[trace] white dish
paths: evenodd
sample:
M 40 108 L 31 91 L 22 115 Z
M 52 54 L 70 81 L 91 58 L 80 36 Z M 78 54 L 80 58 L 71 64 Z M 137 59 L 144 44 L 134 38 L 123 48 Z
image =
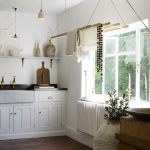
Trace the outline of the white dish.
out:
M 19 56 L 19 55 L 22 50 L 23 49 L 12 49 L 14 50 L 9 50 L 10 57 L 11 56 Z

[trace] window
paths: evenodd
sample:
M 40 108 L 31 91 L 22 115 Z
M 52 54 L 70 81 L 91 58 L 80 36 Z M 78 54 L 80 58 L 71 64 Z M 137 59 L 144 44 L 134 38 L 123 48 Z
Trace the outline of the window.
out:
M 93 80 L 94 81 L 86 84 L 94 85 L 92 89 L 91 87 L 91 93 L 105 95 L 108 91 L 112 91 L 115 90 L 120 91 L 117 93 L 122 95 L 125 91 L 127 91 L 131 90 L 131 94 L 130 96 L 131 100 L 139 100 L 148 101 L 149 97 L 149 66 L 148 68 L 149 60 L 149 37 L 144 33 L 147 32 L 147 31 L 140 22 L 132 24 L 127 28 L 126 28 L 110 32 L 111 33 L 105 33 L 104 36 L 104 52 L 103 61 L 104 65 L 103 74 L 103 81 L 100 80 L 100 73 L 95 71 L 97 70 L 92 65 L 90 66 L 94 68 L 93 71 L 93 76 L 94 77 L 90 76 Z M 93 59 L 93 61 L 95 65 L 95 54 L 93 54 L 91 58 Z M 148 20 L 144 20 L 145 23 L 148 24 Z

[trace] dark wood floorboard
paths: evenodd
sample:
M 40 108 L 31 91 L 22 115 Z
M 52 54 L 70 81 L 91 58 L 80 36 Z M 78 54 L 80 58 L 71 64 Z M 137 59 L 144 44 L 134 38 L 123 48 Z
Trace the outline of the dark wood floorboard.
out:
M 42 138 L 28 139 L 12 140 L 0 141 L 0 150 L 92 150 L 92 149 L 73 140 L 66 136 L 62 136 L 60 137 L 54 137 Z

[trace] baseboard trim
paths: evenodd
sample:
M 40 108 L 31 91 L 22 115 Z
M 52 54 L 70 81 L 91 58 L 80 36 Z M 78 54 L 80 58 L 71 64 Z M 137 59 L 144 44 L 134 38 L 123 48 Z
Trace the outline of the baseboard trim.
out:
M 65 130 L 61 130 L 57 131 L 55 130 L 53 131 L 44 131 L 36 132 L 22 133 L 16 133 L 10 134 L 0 135 L 0 140 L 17 139 L 30 138 L 48 137 L 51 136 L 62 136 L 66 135 L 66 131 Z
M 92 148 L 93 146 L 93 139 L 94 137 L 82 132 L 78 131 L 77 130 L 77 129 L 67 126 L 66 129 L 66 135 L 71 138 L 87 146 Z

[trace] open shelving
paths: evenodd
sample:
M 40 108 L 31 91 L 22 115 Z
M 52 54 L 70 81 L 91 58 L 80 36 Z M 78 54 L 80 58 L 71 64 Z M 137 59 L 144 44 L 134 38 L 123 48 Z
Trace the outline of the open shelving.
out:
M 59 60 L 62 58 L 58 57 L 41 57 L 27 56 L 0 56 L 0 59 L 21 59 L 22 61 L 22 68 L 24 64 L 24 60 L 27 59 L 49 59 L 50 61 L 50 65 L 52 69 L 52 61 L 55 60 Z

